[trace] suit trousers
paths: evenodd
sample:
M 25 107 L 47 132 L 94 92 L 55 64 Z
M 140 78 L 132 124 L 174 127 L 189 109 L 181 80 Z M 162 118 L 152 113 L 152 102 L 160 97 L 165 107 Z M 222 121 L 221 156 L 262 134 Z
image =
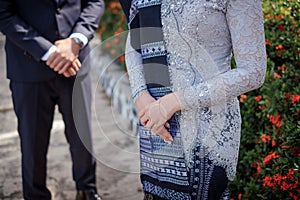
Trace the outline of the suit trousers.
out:
M 70 147 L 70 151 L 72 160 L 72 166 L 73 178 L 76 183 L 76 190 L 92 190 L 96 191 L 96 179 L 95 175 L 96 163 L 92 155 L 91 126 L 91 83 L 88 75 L 82 76 L 75 79 L 75 77 L 67 78 L 60 75 L 50 81 L 32 82 L 21 82 L 11 81 L 10 84 L 14 108 L 18 121 L 18 130 L 21 144 L 23 193 L 25 199 L 51 199 L 51 195 L 46 185 L 46 176 L 47 154 L 51 129 L 53 121 L 55 106 L 58 105 L 59 112 L 61 113 L 65 126 L 65 135 Z

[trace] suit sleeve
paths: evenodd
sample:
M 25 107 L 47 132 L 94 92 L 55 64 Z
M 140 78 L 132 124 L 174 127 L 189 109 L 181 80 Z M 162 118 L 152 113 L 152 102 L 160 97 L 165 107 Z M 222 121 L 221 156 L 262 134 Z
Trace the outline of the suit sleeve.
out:
M 74 27 L 72 32 L 75 33 L 80 33 L 87 37 L 88 40 L 90 41 L 93 37 L 94 32 L 98 27 L 99 22 L 104 12 L 105 5 L 103 0 L 92 0 L 86 1 L 88 0 L 82 0 L 82 11 L 80 16 L 76 23 L 75 27 Z
M 40 59 L 47 51 L 52 45 L 52 43 L 39 34 L 37 31 L 18 16 L 14 5 L 14 1 L 10 0 L 0 0 L 0 30 L 9 40 L 13 42 L 22 49 L 26 51 L 32 55 L 36 60 L 40 60 Z

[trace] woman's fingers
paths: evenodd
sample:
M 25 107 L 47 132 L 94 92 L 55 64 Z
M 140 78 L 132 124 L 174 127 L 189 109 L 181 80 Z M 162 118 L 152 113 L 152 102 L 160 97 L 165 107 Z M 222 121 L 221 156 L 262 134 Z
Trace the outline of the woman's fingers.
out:
M 162 125 L 160 129 L 159 127 L 159 129 L 155 131 L 155 134 L 159 135 L 166 143 L 171 144 L 173 142 L 173 138 L 168 130 L 163 126 Z
M 147 110 L 149 109 L 146 108 L 142 110 L 141 110 L 138 115 L 142 125 L 146 126 L 146 125 L 149 120 L 149 116 Z
M 146 111 L 146 108 L 142 109 L 138 114 L 138 116 L 140 119 L 145 115 Z

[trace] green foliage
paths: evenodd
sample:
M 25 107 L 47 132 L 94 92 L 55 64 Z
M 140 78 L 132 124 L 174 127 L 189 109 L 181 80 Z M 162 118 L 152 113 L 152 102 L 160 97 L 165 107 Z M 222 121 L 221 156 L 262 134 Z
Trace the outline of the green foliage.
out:
M 98 32 L 103 42 L 102 46 L 102 50 L 108 54 L 113 58 L 117 57 L 117 58 L 116 62 L 119 63 L 125 70 L 125 59 L 124 55 L 125 49 L 124 51 L 125 46 L 124 44 L 126 39 L 125 34 L 121 34 L 122 32 L 127 31 L 127 24 L 126 19 L 118 0 L 105 0 L 106 9 L 100 23 Z

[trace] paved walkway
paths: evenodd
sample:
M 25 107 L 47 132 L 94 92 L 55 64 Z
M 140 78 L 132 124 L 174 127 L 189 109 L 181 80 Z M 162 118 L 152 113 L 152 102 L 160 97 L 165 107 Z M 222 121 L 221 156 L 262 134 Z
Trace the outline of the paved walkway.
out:
M 128 125 L 115 109 L 110 106 L 111 102 L 101 88 L 97 84 L 98 80 L 94 77 L 93 82 L 94 99 L 93 104 L 93 117 L 92 117 L 94 152 L 97 159 L 97 185 L 100 194 L 104 200 L 137 200 L 142 199 L 142 195 L 138 172 L 139 170 L 138 139 L 131 131 L 127 130 Z M 3 48 L 0 48 L 0 59 L 0 161 L 0 199 L 22 199 L 22 195 L 20 153 L 19 139 L 16 130 L 17 125 L 15 116 L 12 107 L 8 86 L 8 82 L 5 78 L 5 67 L 3 55 Z M 52 193 L 53 200 L 70 200 L 75 198 L 75 188 L 71 172 L 71 160 L 68 145 L 64 136 L 64 126 L 60 114 L 56 111 L 55 119 L 52 131 L 48 155 L 48 175 L 47 184 Z

